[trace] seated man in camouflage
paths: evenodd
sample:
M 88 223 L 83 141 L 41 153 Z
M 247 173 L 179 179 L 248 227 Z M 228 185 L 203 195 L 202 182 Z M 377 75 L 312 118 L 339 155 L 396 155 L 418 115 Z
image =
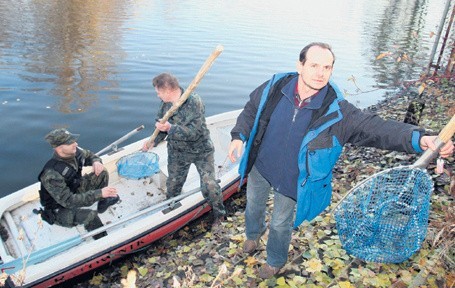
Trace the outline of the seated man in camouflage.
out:
M 120 200 L 115 187 L 107 187 L 109 175 L 98 156 L 88 150 L 79 148 L 76 141 L 79 135 L 71 133 L 65 129 L 55 129 L 44 137 L 54 149 L 54 155 L 45 165 L 38 177 L 41 183 L 40 196 L 40 201 L 44 208 L 42 215 L 43 219 L 50 224 L 55 224 L 66 227 L 73 227 L 77 225 L 83 224 L 86 230 L 90 231 L 103 226 L 98 214 L 106 211 L 109 206 L 115 204 Z M 82 167 L 93 165 L 93 172 L 82 176 Z M 80 209 L 80 207 L 89 206 L 97 202 L 98 201 L 97 211 L 89 209 Z M 105 236 L 107 232 L 102 232 L 92 237 L 95 239 Z

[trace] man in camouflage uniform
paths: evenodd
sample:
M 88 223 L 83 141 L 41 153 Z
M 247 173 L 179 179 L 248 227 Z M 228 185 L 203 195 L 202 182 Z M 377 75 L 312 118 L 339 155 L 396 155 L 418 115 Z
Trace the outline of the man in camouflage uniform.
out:
M 193 94 L 186 100 L 173 116 L 163 124 L 156 122 L 155 126 L 160 132 L 155 139 L 154 146 L 166 138 L 168 143 L 168 176 L 166 184 L 167 188 L 167 198 L 169 199 L 180 194 L 189 171 L 190 165 L 193 163 L 196 167 L 201 179 L 200 183 L 202 193 L 209 202 L 213 210 L 213 214 L 214 220 L 213 227 L 221 228 L 221 222 L 224 220 L 225 210 L 223 203 L 221 189 L 215 177 L 214 158 L 214 147 L 206 123 L 205 114 L 205 108 L 199 96 Z M 163 73 L 153 78 L 153 85 L 158 96 L 162 101 L 157 117 L 160 120 L 172 106 L 174 102 L 178 101 L 183 92 L 176 77 L 167 73 Z M 143 150 L 146 151 L 150 148 L 147 140 L 144 144 Z
M 107 187 L 109 176 L 102 163 L 101 159 L 91 151 L 79 148 L 76 141 L 79 135 L 71 133 L 65 129 L 55 129 L 44 137 L 54 149 L 53 157 L 47 162 L 38 177 L 41 183 L 40 196 L 41 205 L 45 208 L 41 212 L 43 219 L 50 224 L 55 224 L 66 227 L 72 227 L 82 224 L 88 232 L 103 226 L 98 214 L 106 211 L 109 206 L 117 203 L 119 199 L 116 189 L 112 187 Z M 93 172 L 82 176 L 82 167 L 93 165 Z M 98 207 L 97 211 L 89 209 L 81 209 L 78 207 L 90 206 L 98 201 Z M 104 232 L 94 236 L 93 238 L 97 239 L 108 234 Z

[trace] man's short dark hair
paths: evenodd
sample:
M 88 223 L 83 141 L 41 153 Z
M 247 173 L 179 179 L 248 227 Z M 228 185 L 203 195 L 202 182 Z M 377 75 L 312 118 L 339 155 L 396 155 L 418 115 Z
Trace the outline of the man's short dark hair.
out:
M 299 61 L 303 64 L 304 64 L 306 60 L 306 56 L 309 49 L 314 46 L 317 46 L 330 51 L 333 57 L 333 63 L 331 64 L 334 64 L 335 60 L 335 56 L 330 45 L 322 42 L 313 42 L 304 47 L 301 51 L 299 57 Z
M 154 87 L 159 88 L 157 89 L 164 88 L 168 88 L 175 89 L 180 88 L 179 83 L 177 78 L 171 74 L 167 73 L 162 73 L 153 78 L 152 82 Z

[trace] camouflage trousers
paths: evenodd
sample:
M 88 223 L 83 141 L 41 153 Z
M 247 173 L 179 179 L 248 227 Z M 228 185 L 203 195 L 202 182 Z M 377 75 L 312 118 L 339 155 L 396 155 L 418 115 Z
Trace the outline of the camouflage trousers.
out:
M 78 208 L 60 208 L 54 213 L 55 217 L 55 223 L 61 226 L 68 227 L 73 227 L 79 225 L 83 225 L 87 231 L 91 231 L 104 225 L 103 224 L 96 210 Z M 92 190 L 99 189 L 106 187 L 108 183 L 109 175 L 107 171 L 103 170 L 97 177 L 94 173 L 90 173 L 83 176 L 81 180 L 81 184 L 76 193 L 82 193 L 86 191 Z
M 185 153 L 168 151 L 168 170 L 169 176 L 166 181 L 167 193 L 167 197 L 168 199 L 179 195 L 186 180 L 191 164 L 194 164 L 200 176 L 201 191 L 204 197 L 209 203 L 213 210 L 215 219 L 226 214 L 223 202 L 221 190 L 220 186 L 217 181 L 215 176 L 214 159 L 214 152 L 210 151 L 200 154 Z

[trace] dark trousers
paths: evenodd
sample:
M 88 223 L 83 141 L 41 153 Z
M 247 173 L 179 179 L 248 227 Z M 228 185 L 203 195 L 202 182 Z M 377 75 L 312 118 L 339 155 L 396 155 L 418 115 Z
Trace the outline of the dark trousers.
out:
M 77 225 L 83 225 L 87 231 L 91 231 L 104 225 L 98 215 L 98 212 L 95 210 L 79 208 L 67 208 L 61 207 L 56 211 L 55 216 L 55 223 L 61 226 L 68 227 L 73 227 Z M 90 173 L 83 176 L 80 187 L 78 189 L 77 193 L 82 193 L 86 191 L 104 188 L 107 186 L 109 178 L 108 172 L 104 169 L 97 177 L 94 173 Z
M 166 183 L 167 189 L 167 197 L 168 199 L 179 195 L 186 180 L 189 170 L 191 164 L 194 164 L 200 176 L 200 182 L 202 194 L 209 202 L 213 210 L 215 217 L 224 216 L 226 213 L 224 208 L 220 186 L 216 180 L 214 165 L 214 152 L 210 151 L 202 154 L 195 153 L 195 154 L 168 151 L 168 170 L 169 176 Z

